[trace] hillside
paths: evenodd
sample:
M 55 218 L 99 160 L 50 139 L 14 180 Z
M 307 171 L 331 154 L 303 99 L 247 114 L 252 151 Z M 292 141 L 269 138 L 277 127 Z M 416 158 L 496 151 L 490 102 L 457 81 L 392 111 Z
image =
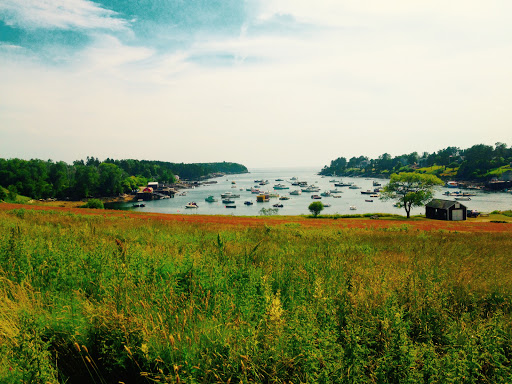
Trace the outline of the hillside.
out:
M 427 221 L 335 220 L 300 218 L 252 218 L 164 215 L 48 208 L 0 205 L 0 276 L 0 382 L 118 383 L 177 382 L 337 382 L 506 382 L 512 374 L 511 354 L 512 330 L 512 269 L 509 262 L 512 225 L 495 223 L 450 223 Z
M 410 172 L 430 173 L 444 179 L 465 180 L 479 182 L 484 182 L 494 178 L 499 178 L 508 173 L 512 178 L 512 148 L 508 148 L 505 143 L 497 143 L 494 147 L 481 144 L 475 145 L 466 149 L 461 149 L 457 147 L 449 147 L 430 154 L 425 151 L 421 156 L 416 152 L 393 157 L 389 154 L 385 153 L 374 159 L 365 156 L 353 157 L 348 160 L 343 156 L 331 161 L 329 166 L 325 165 L 319 174 L 333 176 L 368 176 L 386 177 L 393 173 Z

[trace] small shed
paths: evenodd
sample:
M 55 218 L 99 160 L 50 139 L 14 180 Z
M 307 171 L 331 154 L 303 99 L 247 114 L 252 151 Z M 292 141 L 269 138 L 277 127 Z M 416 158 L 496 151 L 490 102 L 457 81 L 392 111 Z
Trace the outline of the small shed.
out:
M 152 188 L 154 189 L 152 190 L 155 190 L 159 188 L 159 183 L 157 182 L 148 182 L 148 183 L 147 187 Z
M 466 220 L 467 216 L 467 207 L 457 201 L 446 200 L 442 199 L 434 199 L 426 205 L 426 218 L 441 220 L 458 221 Z

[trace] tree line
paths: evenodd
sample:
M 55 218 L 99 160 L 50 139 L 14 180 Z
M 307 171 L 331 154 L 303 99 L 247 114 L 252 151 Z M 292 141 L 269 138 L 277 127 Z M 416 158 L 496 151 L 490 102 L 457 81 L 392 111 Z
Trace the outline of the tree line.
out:
M 491 173 L 501 167 L 510 168 L 512 161 L 512 147 L 508 147 L 505 143 L 498 142 L 494 146 L 478 144 L 466 149 L 451 146 L 433 153 L 423 152 L 422 156 L 416 152 L 395 156 L 385 153 L 374 159 L 365 156 L 353 157 L 349 159 L 342 157 L 332 160 L 329 166 L 325 165 L 319 174 L 326 175 L 383 175 L 402 172 L 417 172 L 418 169 L 438 166 L 437 174 L 442 177 L 444 172 L 447 168 L 452 169 L 451 178 L 463 180 L 479 180 L 483 181 L 500 173 Z
M 247 168 L 241 164 L 224 162 L 190 164 L 131 159 L 123 160 L 108 159 L 101 161 L 93 156 L 84 160 L 76 160 L 70 165 L 62 161 L 55 162 L 51 160 L 46 161 L 37 159 L 25 160 L 16 158 L 12 159 L 0 159 L 0 186 L 12 193 L 19 194 L 36 199 L 56 198 L 61 199 L 80 199 L 90 197 L 114 196 L 132 191 L 142 185 L 146 185 L 148 181 L 157 181 L 163 183 L 174 183 L 176 179 L 175 175 L 179 175 L 183 179 L 196 179 L 216 173 L 242 173 L 247 172 Z

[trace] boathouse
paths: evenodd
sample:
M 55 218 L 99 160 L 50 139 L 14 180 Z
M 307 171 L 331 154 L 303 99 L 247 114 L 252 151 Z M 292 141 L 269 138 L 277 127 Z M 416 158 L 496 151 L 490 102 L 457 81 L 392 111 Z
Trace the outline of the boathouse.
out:
M 467 216 L 467 207 L 457 201 L 446 200 L 440 199 L 434 199 L 426 205 L 426 218 L 441 220 L 458 221 L 466 220 Z

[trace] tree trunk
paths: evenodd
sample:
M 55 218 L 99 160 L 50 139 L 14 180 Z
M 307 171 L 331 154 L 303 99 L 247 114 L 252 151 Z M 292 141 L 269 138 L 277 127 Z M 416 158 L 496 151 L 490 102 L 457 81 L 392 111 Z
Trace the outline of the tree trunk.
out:
M 410 215 L 411 205 L 406 203 L 404 206 L 406 211 L 407 217 L 408 220 L 410 217 Z

